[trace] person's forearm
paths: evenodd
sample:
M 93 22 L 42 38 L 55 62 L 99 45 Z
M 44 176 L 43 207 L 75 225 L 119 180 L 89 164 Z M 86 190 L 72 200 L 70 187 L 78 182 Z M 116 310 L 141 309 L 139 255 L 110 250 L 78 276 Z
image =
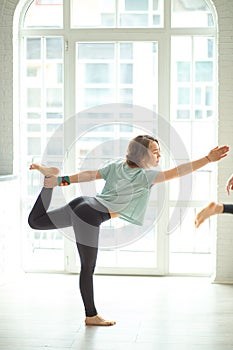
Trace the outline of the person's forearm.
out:
M 206 165 L 210 161 L 205 157 L 202 158 L 197 160 L 182 164 L 174 168 L 167 170 L 163 172 L 158 173 L 153 183 L 157 183 L 170 180 L 176 178 L 186 175 L 192 172 L 201 168 Z
M 177 173 L 177 177 L 183 176 L 197 170 L 201 168 L 207 164 L 209 163 L 209 161 L 207 157 L 204 157 L 197 160 L 190 162 L 179 165 L 176 169 Z
M 73 183 L 88 182 L 93 181 L 99 178 L 98 173 L 98 171 L 86 171 L 82 172 L 75 174 L 69 176 L 70 181 L 71 185 Z

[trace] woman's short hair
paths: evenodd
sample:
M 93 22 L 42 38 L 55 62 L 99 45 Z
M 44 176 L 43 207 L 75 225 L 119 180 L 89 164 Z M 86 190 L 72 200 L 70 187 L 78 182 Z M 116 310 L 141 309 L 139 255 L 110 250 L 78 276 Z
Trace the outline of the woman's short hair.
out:
M 148 135 L 140 135 L 131 140 L 128 146 L 126 157 L 126 163 L 131 167 L 143 167 L 144 164 L 150 159 L 150 155 L 148 151 L 149 147 L 151 141 L 155 141 L 159 145 L 159 141 L 152 136 Z

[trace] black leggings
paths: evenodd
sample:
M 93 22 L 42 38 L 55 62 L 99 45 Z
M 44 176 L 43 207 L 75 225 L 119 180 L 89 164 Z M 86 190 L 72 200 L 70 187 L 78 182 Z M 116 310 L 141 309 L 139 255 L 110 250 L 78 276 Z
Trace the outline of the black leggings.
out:
M 98 248 L 99 228 L 102 223 L 110 219 L 110 215 L 108 209 L 92 197 L 80 197 L 76 198 L 66 205 L 60 208 L 53 210 L 47 212 L 51 201 L 53 189 L 48 188 L 43 188 L 32 209 L 28 219 L 29 224 L 33 229 L 42 230 L 46 230 L 62 228 L 73 226 L 78 250 L 81 262 L 80 281 L 80 289 L 85 309 L 86 316 L 95 316 L 97 313 L 94 302 L 93 279 L 93 275 L 96 263 Z
M 233 204 L 223 204 L 223 213 L 226 213 L 233 214 Z

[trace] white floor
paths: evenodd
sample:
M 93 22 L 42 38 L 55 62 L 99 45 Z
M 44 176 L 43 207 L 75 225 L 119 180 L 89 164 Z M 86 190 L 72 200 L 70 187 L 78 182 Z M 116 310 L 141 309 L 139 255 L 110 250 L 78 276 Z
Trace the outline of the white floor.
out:
M 16 282 L 0 286 L 0 350 L 65 350 L 69 349 L 86 350 L 157 350 L 233 350 L 233 285 L 215 285 L 207 278 L 146 277 L 129 277 L 95 276 L 95 286 L 96 302 L 99 313 L 108 318 L 116 320 L 117 324 L 112 327 L 85 327 L 84 322 L 84 312 L 78 288 L 78 275 L 71 275 L 28 274 Z

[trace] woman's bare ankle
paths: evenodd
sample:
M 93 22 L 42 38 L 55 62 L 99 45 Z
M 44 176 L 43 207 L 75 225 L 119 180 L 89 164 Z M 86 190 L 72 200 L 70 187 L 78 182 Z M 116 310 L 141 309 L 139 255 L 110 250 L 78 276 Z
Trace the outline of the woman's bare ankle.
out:
M 216 207 L 215 211 L 216 209 L 216 214 L 220 214 L 223 213 L 224 208 L 223 204 L 219 203 L 216 203 Z

